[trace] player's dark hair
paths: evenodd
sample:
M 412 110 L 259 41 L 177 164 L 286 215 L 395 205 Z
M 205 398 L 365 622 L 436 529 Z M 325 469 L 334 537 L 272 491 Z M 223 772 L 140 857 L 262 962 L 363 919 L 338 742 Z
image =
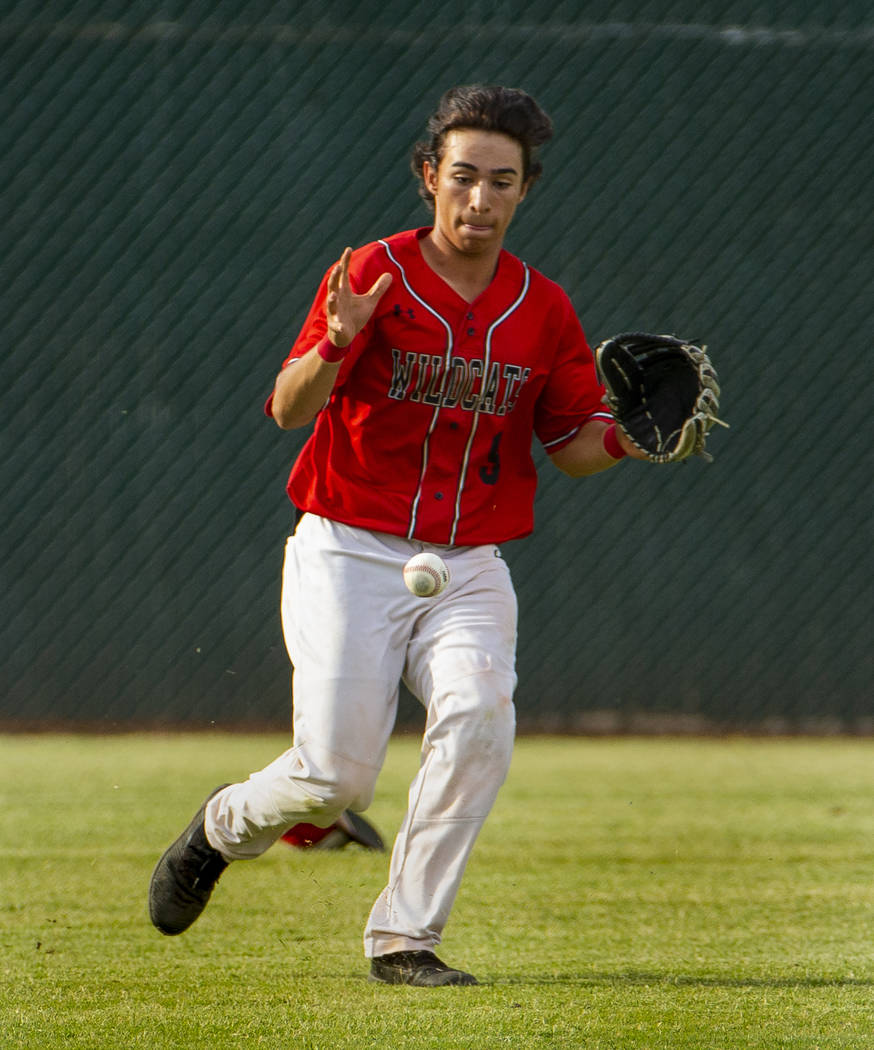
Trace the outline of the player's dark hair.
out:
M 542 165 L 537 155 L 537 149 L 552 137 L 553 128 L 551 119 L 531 97 L 522 90 L 500 86 L 470 85 L 451 88 L 441 98 L 436 112 L 429 118 L 426 127 L 429 137 L 417 143 L 413 151 L 411 167 L 419 182 L 419 193 L 431 209 L 435 202 L 424 181 L 422 164 L 427 160 L 436 171 L 443 156 L 445 139 L 449 131 L 460 128 L 501 132 L 517 141 L 523 150 L 523 182 L 533 183 L 542 174 Z

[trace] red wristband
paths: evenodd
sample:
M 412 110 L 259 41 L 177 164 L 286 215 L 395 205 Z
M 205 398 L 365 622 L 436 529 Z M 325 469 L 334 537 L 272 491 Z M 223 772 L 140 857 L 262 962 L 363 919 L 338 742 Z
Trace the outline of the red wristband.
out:
M 328 336 L 324 336 L 314 347 L 321 358 L 330 363 L 337 363 L 343 360 L 347 355 L 349 351 L 349 346 L 341 348 L 334 345 L 330 340 Z
M 615 423 L 608 426 L 603 435 L 602 440 L 604 449 L 611 458 L 618 460 L 625 457 L 627 454 L 620 444 L 616 435 L 616 425 Z

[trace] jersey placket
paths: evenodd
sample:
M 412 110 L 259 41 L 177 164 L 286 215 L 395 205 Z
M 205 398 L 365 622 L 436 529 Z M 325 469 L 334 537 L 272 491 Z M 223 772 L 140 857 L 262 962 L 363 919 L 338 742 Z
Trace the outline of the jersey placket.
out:
M 523 264 L 524 279 L 518 298 L 488 327 L 483 340 L 483 374 L 480 380 L 479 405 L 473 410 L 470 432 L 463 459 L 457 490 L 456 500 L 449 543 L 454 543 L 461 518 L 461 502 L 470 465 L 471 455 L 475 443 L 484 397 L 489 388 L 493 338 L 500 325 L 516 311 L 526 297 L 530 281 L 530 271 L 527 265 Z M 472 312 L 466 316 L 471 323 L 475 317 Z M 470 327 L 467 335 L 475 335 L 475 328 Z M 494 445 L 489 452 L 494 453 Z
M 524 262 L 522 287 L 514 300 L 485 330 L 477 322 L 480 317 L 489 315 L 489 291 L 475 304 L 455 305 L 444 298 L 436 307 L 413 288 L 409 272 L 384 239 L 381 243 L 399 273 L 406 293 L 442 327 L 446 340 L 442 361 L 432 354 L 429 376 L 421 372 L 414 392 L 415 400 L 434 405 L 427 429 L 422 439 L 419 473 L 406 534 L 411 539 L 423 531 L 433 536 L 445 528 L 446 543 L 454 544 L 462 518 L 462 501 L 468 475 L 475 452 L 479 420 L 492 366 L 492 340 L 495 330 L 516 310 L 526 297 L 530 281 L 530 270 Z M 457 400 L 450 397 L 455 367 L 463 362 L 465 378 Z M 458 462 L 454 478 L 447 466 Z M 492 454 L 486 448 L 484 458 Z
M 461 357 L 469 368 L 471 362 L 485 361 L 486 350 L 483 337 L 477 333 L 475 312 L 469 306 L 454 319 L 451 346 L 444 363 L 439 398 L 426 441 L 430 447 L 436 442 L 441 453 L 439 463 L 436 456 L 423 457 L 423 467 L 417 492 L 417 502 L 420 512 L 418 524 L 432 527 L 437 524 L 446 529 L 446 543 L 454 543 L 459 521 L 463 484 L 477 427 L 478 407 L 466 412 L 449 408 L 444 402 L 453 373 L 453 366 Z M 482 378 L 480 374 L 472 390 L 467 390 L 465 383 L 459 393 L 459 402 L 465 398 L 480 399 Z M 454 479 L 446 472 L 446 464 L 455 461 L 460 465 Z M 464 424 L 468 419 L 470 423 L 464 433 Z
M 432 438 L 436 429 L 442 405 L 442 393 L 448 374 L 455 344 L 455 335 L 452 324 L 438 311 L 413 289 L 404 265 L 395 255 L 387 242 L 383 240 L 380 243 L 399 272 L 404 288 L 414 301 L 438 322 L 445 334 L 446 340 L 442 365 L 441 396 L 437 397 L 427 430 L 422 441 L 420 468 L 417 486 L 411 505 L 407 538 L 414 538 L 419 524 L 425 490 L 425 483 L 429 468 Z M 426 394 L 426 401 L 431 396 Z

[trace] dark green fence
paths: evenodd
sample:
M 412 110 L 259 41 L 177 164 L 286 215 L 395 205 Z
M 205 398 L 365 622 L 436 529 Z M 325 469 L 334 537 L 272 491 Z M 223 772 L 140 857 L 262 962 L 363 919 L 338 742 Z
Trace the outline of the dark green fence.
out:
M 546 174 L 520 212 L 507 246 L 569 289 L 592 342 L 629 327 L 674 332 L 708 342 L 724 385 L 723 410 L 733 429 L 714 433 L 715 461 L 655 469 L 629 462 L 610 474 L 572 483 L 544 462 L 535 537 L 507 546 L 522 605 L 518 700 L 522 725 L 561 729 L 747 728 L 867 731 L 873 729 L 871 324 L 874 299 L 874 18 L 868 3 L 593 2 L 363 3 L 4 3 L 0 20 L 2 248 L 2 569 L 0 725 L 286 725 L 291 699 L 278 615 L 279 571 L 290 518 L 283 481 L 302 436 L 284 434 L 263 418 L 260 407 L 325 267 L 344 246 L 428 221 L 408 171 L 408 155 L 442 89 L 456 82 L 495 81 L 526 87 L 553 114 L 558 134 L 545 153 Z

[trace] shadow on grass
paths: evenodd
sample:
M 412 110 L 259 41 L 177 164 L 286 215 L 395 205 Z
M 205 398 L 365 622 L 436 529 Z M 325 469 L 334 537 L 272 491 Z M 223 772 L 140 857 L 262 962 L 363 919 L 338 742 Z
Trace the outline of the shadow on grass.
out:
M 815 988 L 874 987 L 874 977 L 857 978 L 852 976 L 824 977 L 817 976 L 731 977 L 679 975 L 629 971 L 619 973 L 546 975 L 517 978 L 499 978 L 493 981 L 484 981 L 485 984 L 516 986 L 551 985 L 596 986 L 656 986 L 732 988 Z

